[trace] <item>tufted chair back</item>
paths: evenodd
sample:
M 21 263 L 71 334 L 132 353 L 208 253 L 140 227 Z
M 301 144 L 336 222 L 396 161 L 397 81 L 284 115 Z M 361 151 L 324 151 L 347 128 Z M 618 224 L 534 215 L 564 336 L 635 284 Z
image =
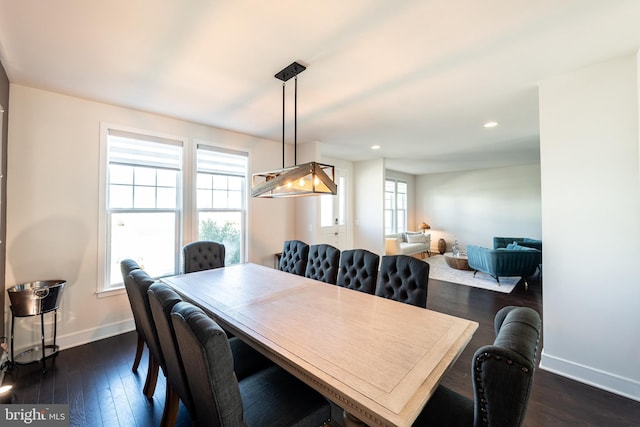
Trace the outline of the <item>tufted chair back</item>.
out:
M 337 281 L 337 285 L 364 292 L 370 294 L 374 294 L 378 272 L 379 260 L 379 255 L 363 249 L 356 249 L 352 250 L 342 251 Z
M 148 288 L 156 281 L 151 277 L 142 269 L 137 269 L 131 271 L 125 279 L 125 288 L 131 304 L 133 314 L 144 333 L 145 341 L 149 350 L 149 367 L 147 371 L 147 377 L 143 390 L 146 397 L 151 399 L 154 394 L 159 366 L 161 366 L 164 373 L 164 360 L 161 352 L 157 333 L 153 319 L 147 293 Z
M 376 289 L 376 295 L 424 308 L 426 308 L 429 270 L 429 264 L 409 256 L 403 255 L 382 256 L 381 266 Z
M 132 371 L 136 373 L 140 362 L 144 348 L 145 338 L 143 329 L 139 322 L 138 316 L 136 315 L 131 298 L 129 300 L 134 317 L 134 321 L 137 334 L 137 346 L 133 364 Z M 131 259 L 123 259 L 120 264 L 124 284 L 127 277 L 131 271 L 141 269 L 137 262 Z
M 304 276 L 306 268 L 309 252 L 309 245 L 299 240 L 290 240 L 284 242 L 282 256 L 280 260 L 280 270 L 302 276 Z
M 318 244 L 309 246 L 309 253 L 305 273 L 305 277 L 311 278 L 335 285 L 337 280 L 340 256 L 340 250 L 328 244 Z
M 225 266 L 225 246 L 220 243 L 209 241 L 196 241 L 185 245 L 182 250 L 183 256 L 183 273 L 188 273 L 217 268 Z
M 150 286 L 147 292 L 151 310 L 165 364 L 167 381 L 174 393 L 166 395 L 163 417 L 167 419 L 169 425 L 173 426 L 177 417 L 178 405 L 177 397 L 183 402 L 189 413 L 193 415 L 193 405 L 177 344 L 175 333 L 171 320 L 171 311 L 174 305 L 182 301 L 181 297 L 169 286 L 161 282 L 156 282 Z
M 331 410 L 330 404 L 322 396 L 278 366 L 273 365 L 240 379 L 234 371 L 234 360 L 233 349 L 223 329 L 200 309 L 186 302 L 181 302 L 173 306 L 171 317 L 188 381 L 190 392 L 193 397 L 194 411 L 192 418 L 195 426 L 220 427 L 264 426 L 321 426 L 330 418 Z
M 493 344 L 480 347 L 474 354 L 471 370 L 474 396 L 473 401 L 441 385 L 430 399 L 413 426 L 452 426 L 495 427 L 508 426 L 519 427 L 523 422 L 532 386 L 541 326 L 541 319 L 536 311 L 527 307 L 506 306 L 497 312 L 494 322 L 496 338 Z

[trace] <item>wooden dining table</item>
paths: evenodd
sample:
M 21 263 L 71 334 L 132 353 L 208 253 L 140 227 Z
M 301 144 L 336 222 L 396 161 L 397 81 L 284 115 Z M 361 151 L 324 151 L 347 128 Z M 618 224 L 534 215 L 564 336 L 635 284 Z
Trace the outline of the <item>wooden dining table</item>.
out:
M 329 284 L 259 265 L 248 263 L 221 268 L 163 278 L 163 282 L 171 286 L 185 299 L 200 307 L 224 328 L 231 332 L 333 402 L 345 411 L 345 426 L 363 424 L 374 426 L 411 426 L 446 372 L 465 348 L 478 326 L 476 322 Z

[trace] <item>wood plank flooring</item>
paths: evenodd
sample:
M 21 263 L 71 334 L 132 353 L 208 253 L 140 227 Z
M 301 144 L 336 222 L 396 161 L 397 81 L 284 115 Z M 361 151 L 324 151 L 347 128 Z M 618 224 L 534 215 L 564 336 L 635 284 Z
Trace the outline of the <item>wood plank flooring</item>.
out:
M 14 403 L 66 403 L 70 405 L 71 426 L 139 427 L 159 425 L 164 401 L 164 379 L 160 373 L 153 401 L 148 401 L 141 392 L 146 373 L 147 354 L 146 350 L 137 373 L 131 371 L 137 336 L 132 332 L 62 351 L 55 359 L 48 360 L 48 372 L 42 375 L 39 364 L 19 366 L 5 376 L 5 383 L 14 382 Z M 640 426 L 640 403 L 538 369 L 535 374 L 533 391 L 530 399 L 524 427 L 553 426 L 591 426 L 595 427 Z M 505 294 L 430 280 L 427 307 L 431 309 L 478 321 L 480 325 L 472 340 L 457 362 L 444 378 L 443 383 L 462 394 L 472 397 L 470 370 L 472 355 L 478 347 L 494 342 L 493 319 L 496 312 L 505 305 L 519 305 L 532 307 L 542 314 L 542 298 L 540 280 L 536 279 L 529 285 L 529 291 L 525 291 L 523 282 L 510 294 Z M 191 419 L 182 405 L 176 426 L 191 426 Z M 333 425 L 340 425 L 342 420 L 336 419 Z

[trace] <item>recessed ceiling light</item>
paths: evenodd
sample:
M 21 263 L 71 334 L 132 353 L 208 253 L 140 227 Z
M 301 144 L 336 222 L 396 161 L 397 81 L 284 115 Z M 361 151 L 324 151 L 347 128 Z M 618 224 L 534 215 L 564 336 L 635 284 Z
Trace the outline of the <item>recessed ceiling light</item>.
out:
M 484 124 L 485 129 L 486 128 L 492 128 L 498 126 L 498 123 L 494 121 L 491 121 Z
M 370 149 L 375 150 L 379 150 L 381 148 L 380 145 L 374 145 L 370 147 L 372 148 Z

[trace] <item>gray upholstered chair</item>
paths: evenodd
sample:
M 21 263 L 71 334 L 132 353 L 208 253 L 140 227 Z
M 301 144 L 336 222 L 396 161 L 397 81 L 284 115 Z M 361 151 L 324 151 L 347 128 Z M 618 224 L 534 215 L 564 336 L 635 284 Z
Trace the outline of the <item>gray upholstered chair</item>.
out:
M 279 269 L 286 272 L 304 276 L 306 269 L 309 252 L 309 245 L 299 240 L 290 240 L 284 242 L 282 255 L 280 261 Z
M 150 286 L 147 292 L 155 326 L 158 336 L 160 346 L 164 361 L 167 384 L 164 408 L 161 425 L 166 427 L 174 425 L 178 414 L 180 399 L 193 417 L 194 412 L 192 399 L 189 391 L 187 378 L 179 351 L 174 329 L 171 320 L 171 311 L 176 304 L 182 301 L 181 297 L 169 286 L 161 282 L 156 282 Z M 272 362 L 252 348 L 237 338 L 231 338 L 229 342 L 233 356 L 234 370 L 238 379 L 242 379 L 267 367 L 272 366 Z
M 370 294 L 375 293 L 379 262 L 379 255 L 363 249 L 344 250 L 341 254 L 337 282 L 337 286 L 345 287 Z
M 188 273 L 217 268 L 225 267 L 225 247 L 223 244 L 211 241 L 197 241 L 186 244 L 182 249 L 183 263 L 183 273 Z
M 241 380 L 237 379 L 233 369 L 233 358 L 227 337 L 223 330 L 200 309 L 186 302 L 182 302 L 174 305 L 171 316 L 189 385 L 190 393 L 193 398 L 195 416 L 192 417 L 195 425 L 211 427 L 270 426 L 320 426 L 330 418 L 330 406 L 326 399 L 276 365 L 262 370 Z
M 422 261 L 406 255 L 382 256 L 379 276 L 376 289 L 376 295 L 424 308 L 426 309 L 429 270 L 429 264 Z
M 340 250 L 328 244 L 317 244 L 309 246 L 309 251 L 305 273 L 305 277 L 314 279 L 336 285 L 340 258 Z
M 136 372 L 140 362 L 144 348 L 145 342 L 144 333 L 142 327 L 139 323 L 138 317 L 133 308 L 133 304 L 129 298 L 130 303 L 134 317 L 134 321 L 137 335 L 137 344 L 136 351 L 132 368 L 132 372 Z M 130 272 L 134 270 L 140 269 L 139 263 L 131 259 L 126 259 L 121 261 L 120 266 L 123 279 L 123 284 Z
M 508 306 L 501 309 L 496 315 L 494 322 L 496 338 L 493 344 L 480 347 L 474 354 L 471 371 L 474 399 L 470 399 L 441 385 L 430 399 L 414 424 L 415 427 L 429 426 L 456 427 L 460 426 L 471 427 L 487 426 L 492 427 L 519 427 L 523 422 L 532 386 L 536 362 L 537 347 L 540 335 L 541 319 L 535 310 L 525 307 Z
M 151 277 L 142 269 L 137 269 L 131 271 L 125 279 L 125 287 L 133 310 L 134 318 L 137 318 L 145 337 L 145 341 L 149 350 L 147 377 L 143 389 L 144 394 L 148 399 L 152 399 L 156 386 L 159 367 L 164 365 L 164 361 L 160 349 L 158 338 L 149 303 L 147 292 L 148 288 L 156 281 Z

